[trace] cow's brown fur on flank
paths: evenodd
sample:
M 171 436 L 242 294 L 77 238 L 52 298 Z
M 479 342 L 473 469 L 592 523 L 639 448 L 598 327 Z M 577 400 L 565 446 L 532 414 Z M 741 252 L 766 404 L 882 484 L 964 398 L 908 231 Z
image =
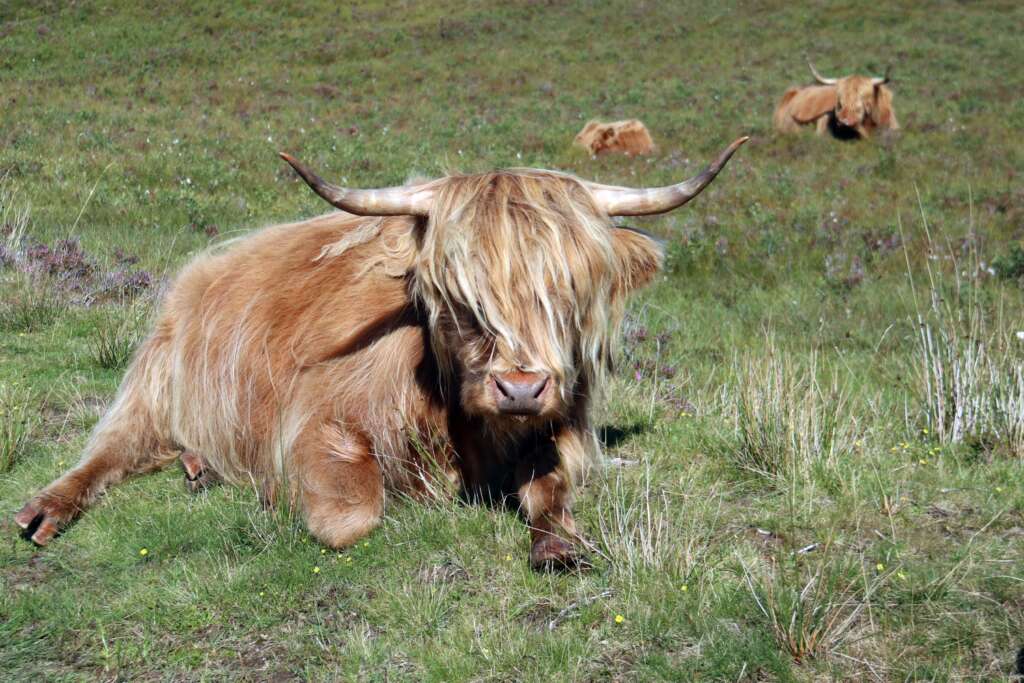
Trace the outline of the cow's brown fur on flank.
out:
M 195 260 L 182 271 L 163 303 L 156 325 L 135 356 L 112 406 L 96 428 L 80 463 L 33 498 L 15 518 L 43 544 L 108 487 L 128 475 L 158 469 L 188 450 L 186 473 L 208 468 L 212 476 L 240 485 L 255 485 L 264 497 L 297 505 L 313 534 L 331 546 L 348 545 L 374 527 L 382 515 L 386 490 L 426 496 L 458 486 L 469 495 L 517 495 L 534 533 L 534 565 L 564 565 L 572 563 L 572 488 L 597 448 L 590 420 L 591 400 L 601 387 L 627 294 L 650 280 L 662 262 L 661 246 L 641 233 L 615 227 L 595 205 L 589 189 L 574 177 L 545 171 L 515 170 L 440 179 L 430 217 L 358 217 L 338 212 L 299 223 L 270 227 Z M 494 374 L 539 372 L 549 378 L 535 415 L 507 415 L 496 409 Z

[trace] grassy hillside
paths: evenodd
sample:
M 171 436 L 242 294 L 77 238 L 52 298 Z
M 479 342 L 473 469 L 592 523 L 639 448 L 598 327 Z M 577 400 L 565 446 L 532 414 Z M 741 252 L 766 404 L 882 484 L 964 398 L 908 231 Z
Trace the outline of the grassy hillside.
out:
M 1024 633 L 1024 332 L 1024 70 L 1024 6 L 1015 2 L 759 3 L 637 2 L 385 3 L 73 3 L 4 1 L 0 7 L 0 536 L 0 665 L 5 680 L 647 680 L 999 680 L 1011 676 Z M 753 136 L 710 189 L 680 212 L 631 222 L 667 240 L 665 275 L 630 306 L 618 370 L 599 418 L 611 462 L 595 471 L 578 501 L 579 524 L 596 546 L 593 571 L 552 577 L 529 571 L 527 530 L 512 514 L 482 507 L 391 502 L 386 522 L 366 542 L 341 554 L 323 550 L 286 511 L 263 511 L 250 491 L 222 487 L 191 498 L 177 469 L 127 482 L 43 551 L 18 538 L 10 515 L 36 490 L 73 463 L 107 402 L 167 278 L 196 252 L 265 224 L 320 214 L 326 209 L 275 155 L 284 149 L 353 187 L 398 184 L 410 177 L 510 166 L 557 168 L 603 182 L 650 186 L 688 177 L 741 133 Z M 825 73 L 892 71 L 901 135 L 859 144 L 772 134 L 770 112 L 786 86 L 809 81 L 804 53 Z M 570 144 L 588 118 L 643 118 L 659 147 L 649 158 L 588 157 Z

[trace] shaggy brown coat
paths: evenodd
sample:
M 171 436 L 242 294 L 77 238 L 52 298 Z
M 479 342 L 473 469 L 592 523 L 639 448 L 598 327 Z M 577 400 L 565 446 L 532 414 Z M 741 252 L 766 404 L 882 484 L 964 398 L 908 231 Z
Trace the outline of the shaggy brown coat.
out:
M 651 154 L 654 150 L 654 143 L 646 127 L 641 121 L 634 119 L 607 123 L 595 121 L 588 122 L 584 128 L 575 136 L 574 144 L 588 150 L 590 154 L 595 155 L 611 152 L 616 152 L 628 155 L 642 155 Z

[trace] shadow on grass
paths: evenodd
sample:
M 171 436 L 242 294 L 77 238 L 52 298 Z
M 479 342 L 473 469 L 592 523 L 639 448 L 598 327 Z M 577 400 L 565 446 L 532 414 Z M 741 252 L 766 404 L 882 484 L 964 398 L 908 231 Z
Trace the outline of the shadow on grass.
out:
M 621 426 L 617 425 L 604 425 L 598 429 L 598 437 L 605 448 L 614 448 L 626 442 L 633 437 L 650 430 L 651 425 L 646 422 L 634 422 L 629 424 Z

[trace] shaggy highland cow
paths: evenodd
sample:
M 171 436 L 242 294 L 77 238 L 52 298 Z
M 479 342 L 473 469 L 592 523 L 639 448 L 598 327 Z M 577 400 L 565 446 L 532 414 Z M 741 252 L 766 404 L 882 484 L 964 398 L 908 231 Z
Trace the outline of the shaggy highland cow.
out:
M 372 530 L 382 516 L 386 490 L 425 497 L 458 488 L 468 497 L 516 496 L 532 533 L 531 562 L 535 568 L 570 568 L 579 562 L 576 530 L 570 508 L 573 486 L 598 448 L 590 417 L 592 401 L 604 381 L 627 294 L 651 280 L 663 259 L 660 244 L 640 231 L 613 226 L 609 216 L 655 214 L 681 207 L 710 183 L 746 137 L 734 142 L 703 173 L 681 184 L 653 189 L 633 189 L 595 184 L 551 171 L 521 169 L 445 177 L 418 185 L 372 190 L 351 190 L 327 184 L 292 157 L 282 155 L 318 194 L 342 211 L 299 223 L 270 227 L 188 264 L 167 295 L 153 330 L 140 347 L 107 414 L 96 427 L 81 462 L 30 500 L 14 517 L 27 536 L 42 546 L 110 486 L 128 475 L 156 470 L 181 458 L 192 486 L 214 478 L 257 487 L 264 499 L 298 506 L 312 534 L 331 547 L 347 546 Z
M 654 143 L 647 128 L 641 121 L 634 119 L 607 123 L 595 121 L 589 121 L 574 139 L 574 144 L 587 150 L 593 155 L 597 155 L 609 152 L 616 152 L 628 155 L 642 155 L 651 154 L 654 150 Z
M 799 132 L 801 127 L 814 125 L 819 136 L 829 133 L 840 139 L 866 138 L 876 130 L 897 130 L 899 127 L 892 103 L 892 91 L 885 85 L 889 80 L 889 73 L 882 77 L 850 76 L 842 78 L 824 78 L 809 61 L 809 66 L 818 85 L 791 87 L 786 91 L 773 116 L 773 123 L 776 130 L 783 133 Z

